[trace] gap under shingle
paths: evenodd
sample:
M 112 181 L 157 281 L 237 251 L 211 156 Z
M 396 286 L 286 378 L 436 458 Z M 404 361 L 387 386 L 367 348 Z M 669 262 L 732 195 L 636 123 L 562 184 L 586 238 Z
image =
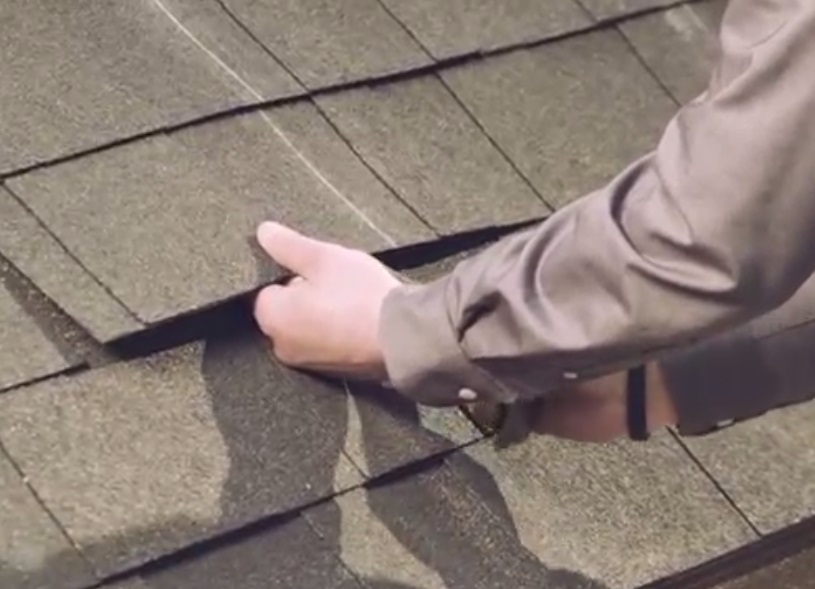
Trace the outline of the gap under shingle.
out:
M 129 360 L 143 357 L 215 336 L 223 336 L 254 328 L 252 305 L 259 288 L 201 309 L 175 317 L 109 343 L 104 347 L 110 356 L 119 360 Z M 544 219 L 540 218 L 505 226 L 497 226 L 460 233 L 429 241 L 383 251 L 373 255 L 384 264 L 397 272 L 420 268 L 493 243 L 506 236 L 541 223 Z M 286 272 L 272 282 L 283 283 L 291 277 Z

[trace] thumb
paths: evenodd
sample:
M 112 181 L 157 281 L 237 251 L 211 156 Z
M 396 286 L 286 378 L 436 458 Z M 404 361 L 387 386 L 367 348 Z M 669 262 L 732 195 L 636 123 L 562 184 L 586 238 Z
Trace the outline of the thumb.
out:
M 263 222 L 257 230 L 257 240 L 266 253 L 275 261 L 295 274 L 306 277 L 315 270 L 324 255 L 327 244 L 318 241 L 303 235 L 281 224 L 270 222 Z

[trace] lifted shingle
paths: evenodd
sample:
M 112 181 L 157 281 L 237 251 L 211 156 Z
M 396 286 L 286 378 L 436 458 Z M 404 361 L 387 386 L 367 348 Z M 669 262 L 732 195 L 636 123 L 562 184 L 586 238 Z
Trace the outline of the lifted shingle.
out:
M 264 281 L 260 270 L 269 266 L 267 256 L 259 254 L 254 235 L 257 225 L 264 220 L 281 221 L 314 236 L 372 250 L 428 239 L 435 235 L 365 167 L 308 101 L 212 122 L 140 141 L 14 178 L 8 184 L 88 270 L 145 323 L 159 322 L 247 291 Z M 86 294 L 80 290 L 61 289 L 54 299 L 67 310 Z

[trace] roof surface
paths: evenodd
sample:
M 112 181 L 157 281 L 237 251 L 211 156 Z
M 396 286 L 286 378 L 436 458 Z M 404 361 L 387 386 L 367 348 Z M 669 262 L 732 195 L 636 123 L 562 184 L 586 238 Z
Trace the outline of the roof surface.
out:
M 0 587 L 12 589 L 211 589 L 220 588 L 467 589 L 516 588 L 624 589 L 666 579 L 815 515 L 814 406 L 790 407 L 701 439 L 683 440 L 667 431 L 645 446 L 625 442 L 589 447 L 541 437 L 500 452 L 461 412 L 416 407 L 390 391 L 317 379 L 279 367 L 248 322 L 180 340 L 167 333 L 214 315 L 189 315 L 251 291 L 281 273 L 253 245 L 254 227 L 264 219 L 278 219 L 305 232 L 378 252 L 424 243 L 444 252 L 464 232 L 502 228 L 543 217 L 600 186 L 632 160 L 650 150 L 678 106 L 704 89 L 712 57 L 711 34 L 721 17 L 722 1 L 677 5 L 661 0 L 342 0 L 139 0 L 131 2 L 10 0 L 0 3 L 0 105 Z M 478 248 L 471 242 L 454 257 L 424 266 L 405 249 L 415 279 L 432 279 Z M 800 557 L 778 565 L 791 586 L 810 575 Z M 154 341 L 148 352 L 125 351 L 135 334 Z M 747 577 L 727 589 L 765 586 L 760 577 Z

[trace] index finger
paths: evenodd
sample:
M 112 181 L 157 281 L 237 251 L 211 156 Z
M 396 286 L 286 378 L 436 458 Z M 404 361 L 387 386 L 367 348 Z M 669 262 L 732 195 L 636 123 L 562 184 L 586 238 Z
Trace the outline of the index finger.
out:
M 326 244 L 303 235 L 296 231 L 278 223 L 270 222 L 263 222 L 257 230 L 257 240 L 266 253 L 279 264 L 296 274 L 307 278 L 317 267 L 324 255 Z

